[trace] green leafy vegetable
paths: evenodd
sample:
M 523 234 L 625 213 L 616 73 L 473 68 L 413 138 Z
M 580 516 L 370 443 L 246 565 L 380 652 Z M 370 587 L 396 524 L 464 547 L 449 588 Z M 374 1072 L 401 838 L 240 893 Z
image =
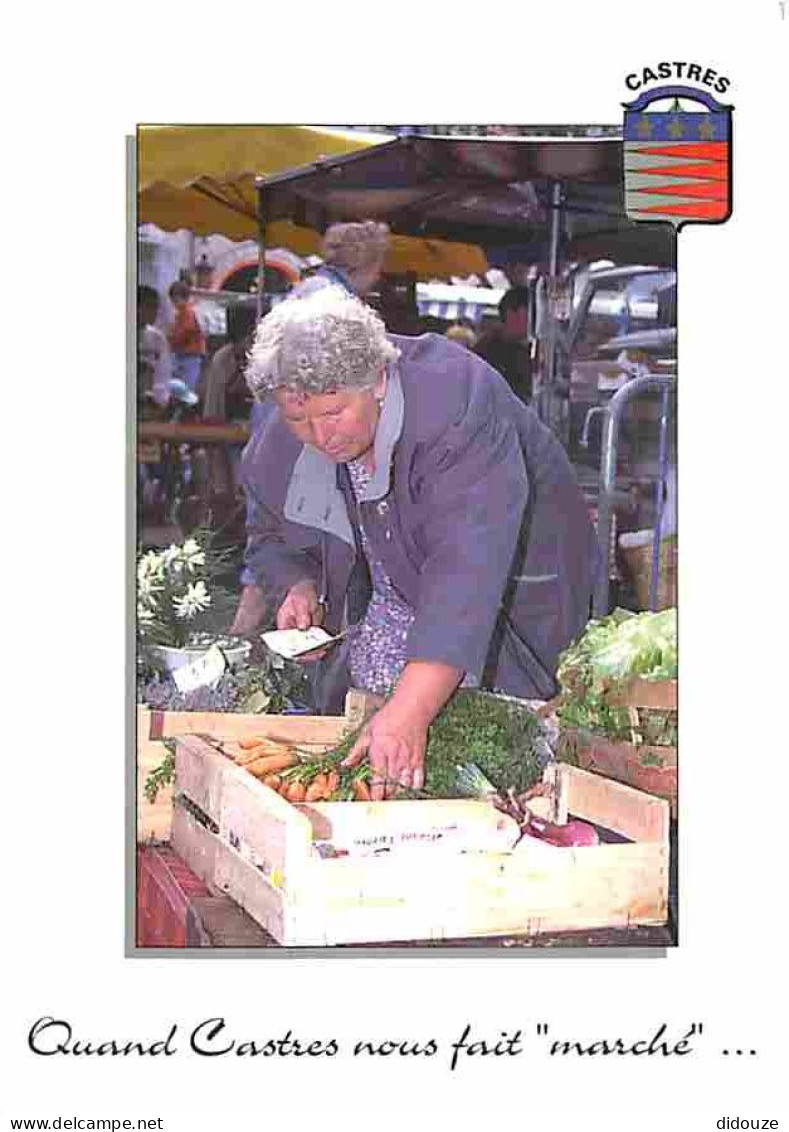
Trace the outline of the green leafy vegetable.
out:
M 573 687 L 580 684 L 585 688 L 600 689 L 614 682 L 634 677 L 657 680 L 677 678 L 677 629 L 676 608 L 655 613 L 649 612 L 637 614 L 618 609 L 604 619 L 592 621 L 581 638 L 562 655 L 558 672 L 559 680 L 563 687 Z
M 676 679 L 677 673 L 677 629 L 676 610 L 672 608 L 656 613 L 648 612 L 636 614 L 619 608 L 606 618 L 590 622 L 583 636 L 562 655 L 558 671 L 562 692 L 556 713 L 563 727 L 597 732 L 617 741 L 633 741 L 633 724 L 627 707 L 612 706 L 606 696 L 621 683 L 635 677 L 650 680 Z M 638 732 L 644 745 L 675 746 L 677 739 L 677 712 L 640 708 L 638 712 Z
M 164 740 L 163 744 L 166 748 L 166 753 L 161 763 L 147 775 L 144 785 L 145 798 L 151 803 L 155 803 L 159 791 L 174 781 L 175 771 L 175 746 L 172 741 Z
M 520 794 L 540 779 L 547 759 L 540 723 L 526 705 L 519 701 L 480 691 L 461 689 L 452 698 L 430 727 L 425 762 L 425 793 L 436 798 L 464 797 L 466 793 L 458 782 L 458 764 L 473 764 L 497 791 L 505 791 L 510 788 Z
M 429 728 L 425 762 L 425 785 L 421 791 L 402 791 L 401 797 L 463 798 L 477 793 L 470 789 L 468 775 L 458 774 L 458 768 L 473 764 L 477 785 L 481 775 L 496 791 L 505 792 L 511 788 L 520 794 L 540 780 L 545 766 L 552 757 L 538 719 L 523 701 L 475 690 L 460 689 L 450 700 Z M 335 765 L 349 752 L 362 729 L 358 729 L 321 758 Z

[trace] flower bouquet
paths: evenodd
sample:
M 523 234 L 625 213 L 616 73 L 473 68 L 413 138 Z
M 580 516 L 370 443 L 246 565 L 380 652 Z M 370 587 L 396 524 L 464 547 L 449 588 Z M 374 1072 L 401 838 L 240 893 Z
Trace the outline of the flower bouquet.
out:
M 228 569 L 228 554 L 214 549 L 208 532 L 198 530 L 181 545 L 172 545 L 162 551 L 146 551 L 137 557 L 137 637 L 139 653 L 148 660 L 163 662 L 166 668 L 171 669 L 194 658 L 213 644 L 218 644 L 224 651 L 243 654 L 247 646 L 237 638 L 228 637 L 224 630 L 232 619 L 236 599 L 231 591 L 221 585 L 219 579 Z
M 261 642 L 254 643 L 226 633 L 237 604 L 237 595 L 221 583 L 232 571 L 231 552 L 214 549 L 210 531 L 201 527 L 181 545 L 139 554 L 137 568 L 137 702 L 155 710 L 191 711 L 280 712 L 304 707 L 308 684 L 302 667 L 269 652 Z M 182 691 L 173 679 L 173 672 L 203 655 L 214 644 L 220 648 L 229 667 L 218 677 L 190 691 Z

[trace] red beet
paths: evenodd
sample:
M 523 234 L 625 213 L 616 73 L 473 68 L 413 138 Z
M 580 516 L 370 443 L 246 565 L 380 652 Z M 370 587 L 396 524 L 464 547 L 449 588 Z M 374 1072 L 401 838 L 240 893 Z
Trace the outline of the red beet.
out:
M 564 824 L 554 824 L 532 815 L 527 827 L 528 833 L 553 845 L 565 847 L 594 846 L 599 844 L 599 838 L 595 829 L 587 823 L 573 818 Z

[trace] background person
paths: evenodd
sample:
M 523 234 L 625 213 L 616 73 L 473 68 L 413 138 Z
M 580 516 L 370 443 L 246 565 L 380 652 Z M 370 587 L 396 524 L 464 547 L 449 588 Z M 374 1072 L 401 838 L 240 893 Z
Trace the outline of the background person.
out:
M 518 402 L 500 376 L 469 351 L 432 334 L 414 338 L 388 336 L 376 312 L 338 288 L 326 288 L 301 300 L 283 302 L 258 326 L 247 375 L 256 396 L 272 394 L 275 407 L 245 450 L 241 470 L 248 503 L 244 584 L 233 632 L 253 633 L 273 599 L 278 629 L 323 623 L 333 632 L 349 621 L 346 681 L 389 698 L 367 726 L 352 756 L 369 753 L 377 798 L 393 783 L 420 789 L 428 726 L 461 682 L 495 688 L 523 697 L 551 698 L 559 653 L 583 628 L 588 618 L 597 548 L 585 505 L 564 450 L 533 412 Z
M 325 262 L 308 278 L 295 287 L 290 297 L 304 297 L 327 285 L 340 286 L 349 293 L 364 297 L 369 294 L 381 277 L 389 242 L 389 229 L 386 224 L 369 221 L 335 224 L 328 227 L 322 241 L 322 254 Z
M 206 354 L 206 338 L 190 298 L 191 292 L 189 284 L 181 279 L 171 285 L 168 292 L 169 297 L 175 309 L 174 321 L 167 327 L 167 337 L 173 359 L 173 377 L 182 381 L 193 392 L 197 393 L 204 359 Z
M 172 361 L 166 337 L 162 331 L 155 325 L 159 309 L 159 296 L 154 288 L 141 284 L 137 290 L 137 326 L 138 404 L 148 400 L 160 406 L 166 405 L 169 398 L 169 382 L 172 375 Z
M 472 323 L 465 319 L 459 319 L 445 331 L 447 339 L 466 347 L 468 349 L 474 349 L 477 341 L 477 334 Z
M 527 286 L 515 286 L 506 291 L 498 306 L 498 320 L 481 335 L 474 348 L 476 353 L 483 358 L 504 377 L 512 390 L 524 404 L 530 404 L 532 393 L 532 366 L 528 340 L 530 312 L 530 292 Z
M 254 400 L 245 377 L 247 355 L 253 340 L 257 317 L 254 307 L 238 305 L 227 310 L 227 331 L 229 340 L 214 353 L 207 366 L 204 380 L 203 417 L 208 420 L 250 422 Z M 220 494 L 231 494 L 235 489 L 242 445 L 225 445 L 207 448 L 208 477 L 213 491 Z
M 251 346 L 257 321 L 256 311 L 252 306 L 231 306 L 227 312 L 227 331 L 228 341 L 213 354 L 206 368 L 204 383 L 203 417 L 216 420 L 248 420 L 254 399 L 246 381 L 246 370 L 247 354 Z

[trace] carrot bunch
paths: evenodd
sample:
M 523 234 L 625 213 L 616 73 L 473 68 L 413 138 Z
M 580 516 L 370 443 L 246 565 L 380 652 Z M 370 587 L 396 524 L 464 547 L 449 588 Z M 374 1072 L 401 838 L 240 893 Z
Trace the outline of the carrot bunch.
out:
M 350 769 L 339 765 L 347 753 L 346 743 L 332 751 L 320 754 L 300 752 L 295 747 L 268 739 L 245 739 L 238 742 L 238 752 L 233 755 L 235 762 L 290 802 L 344 801 L 349 800 L 370 800 L 369 780 L 370 769 L 367 763 Z

